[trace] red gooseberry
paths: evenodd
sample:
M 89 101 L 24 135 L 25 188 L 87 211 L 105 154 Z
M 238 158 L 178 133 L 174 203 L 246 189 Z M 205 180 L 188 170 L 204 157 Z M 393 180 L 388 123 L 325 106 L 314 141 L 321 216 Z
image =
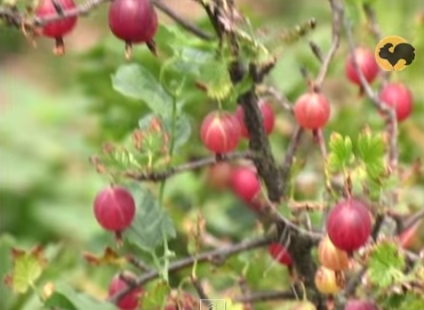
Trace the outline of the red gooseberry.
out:
M 292 259 L 290 255 L 284 246 L 278 243 L 271 243 L 268 248 L 268 251 L 273 258 L 273 259 L 277 261 L 281 264 L 283 264 L 287 266 L 291 266 L 293 262 L 292 263 Z
M 330 115 L 330 105 L 326 98 L 322 94 L 316 93 L 306 93 L 301 96 L 296 102 L 294 106 L 294 114 L 297 121 L 300 126 L 306 129 L 316 130 L 325 126 L 329 119 Z
M 349 253 L 356 250 L 365 244 L 370 236 L 372 227 L 370 212 L 365 204 L 361 201 L 350 198 L 351 199 L 344 200 L 340 202 L 334 207 L 329 212 L 326 224 L 328 235 L 331 241 L 336 247 Z
M 400 83 L 391 83 L 383 87 L 381 91 L 379 96 L 382 101 L 387 105 L 395 109 L 396 115 L 398 121 L 402 121 L 406 119 L 412 112 L 413 108 L 413 99 L 412 95 L 410 91 L 404 84 Z
M 126 295 L 120 299 L 117 303 L 118 308 L 121 310 L 134 310 L 138 308 L 139 304 L 139 300 L 142 293 L 142 288 L 136 288 Z M 109 286 L 108 292 L 108 296 L 111 297 L 128 287 L 128 285 L 125 281 L 121 279 L 119 273 L 113 277 L 113 278 Z M 132 278 L 136 278 L 132 273 L 126 272 L 125 276 Z
M 56 46 L 54 50 L 55 54 L 60 55 L 64 54 L 64 49 L 63 36 L 64 36 L 73 30 L 77 22 L 77 15 L 72 17 L 62 18 L 62 19 L 49 23 L 41 27 L 41 32 L 44 36 L 56 39 Z M 57 15 L 58 14 L 52 0 L 41 0 L 38 6 L 35 10 L 35 15 L 39 18 L 43 18 L 49 16 Z M 65 13 L 68 10 L 75 9 L 76 6 L 73 0 L 57 0 L 57 2 Z
M 239 123 L 235 116 L 231 113 L 226 111 L 213 111 L 208 114 L 203 121 L 201 127 L 201 139 L 205 147 L 209 150 L 215 153 L 227 153 L 233 151 L 238 145 L 240 138 L 241 132 Z
M 257 174 L 251 169 L 247 167 L 237 167 L 232 170 L 230 178 L 230 184 L 233 191 L 239 198 L 245 202 L 249 203 L 257 196 L 261 189 L 261 186 Z
M 135 202 L 131 193 L 125 188 L 117 186 L 111 186 L 100 191 L 97 195 L 94 201 L 94 211 L 95 217 L 99 224 L 105 229 L 110 231 L 119 232 L 130 226 L 135 216 Z
M 113 34 L 118 38 L 126 42 L 126 46 L 127 58 L 129 58 L 131 54 L 131 43 L 144 43 L 151 44 L 158 27 L 158 18 L 153 6 L 151 0 L 113 0 L 109 9 L 109 26 Z
M 374 56 L 374 54 L 371 50 L 364 48 L 360 47 L 354 50 L 354 54 L 358 65 L 360 70 L 364 76 L 364 77 L 370 84 L 375 79 L 379 72 L 379 68 Z M 358 85 L 361 85 L 361 83 L 353 62 L 353 55 L 349 55 L 346 61 L 345 65 L 345 69 L 346 75 L 351 82 Z

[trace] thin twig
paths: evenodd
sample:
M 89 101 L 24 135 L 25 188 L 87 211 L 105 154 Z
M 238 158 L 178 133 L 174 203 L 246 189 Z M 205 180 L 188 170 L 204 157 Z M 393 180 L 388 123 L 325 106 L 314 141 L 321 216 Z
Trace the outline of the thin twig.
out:
M 299 126 L 297 126 L 293 134 L 286 152 L 283 164 L 282 165 L 282 176 L 285 180 L 289 180 L 290 172 L 294 157 L 301 140 L 304 130 Z M 286 195 L 286 193 L 288 186 L 288 182 L 284 183 L 283 195 Z
M 317 89 L 321 89 L 324 80 L 328 70 L 330 63 L 336 52 L 339 46 L 340 42 L 340 38 L 344 13 L 344 9 L 342 4 L 337 0 L 329 0 L 332 11 L 332 41 L 331 46 L 323 61 L 321 66 L 320 71 L 314 85 Z
M 363 9 L 369 23 L 369 27 L 372 34 L 376 41 L 380 41 L 382 38 L 382 33 L 379 27 L 376 16 L 375 12 L 369 3 L 364 3 L 363 5 Z
M 424 208 L 421 209 L 404 221 L 403 225 L 402 230 L 405 231 L 409 229 L 424 218 Z
M 169 273 L 176 272 L 191 266 L 195 263 L 214 262 L 218 261 L 222 262 L 231 256 L 257 248 L 266 246 L 273 240 L 269 237 L 263 237 L 255 240 L 246 241 L 223 248 L 202 253 L 195 256 L 190 256 L 174 262 L 169 265 L 168 271 Z M 107 299 L 109 302 L 115 303 L 138 287 L 140 287 L 144 284 L 157 278 L 162 274 L 158 271 L 154 270 L 143 274 L 136 279 L 134 285 L 126 288 L 120 291 Z
M 159 182 L 177 174 L 201 168 L 212 165 L 218 162 L 225 161 L 231 161 L 239 159 L 251 159 L 255 156 L 250 152 L 233 152 L 235 153 L 222 154 L 220 157 L 214 156 L 200 159 L 196 161 L 185 163 L 178 166 L 169 168 L 163 171 L 158 171 L 144 172 L 136 174 L 132 173 L 127 173 L 126 176 L 132 179 L 139 181 L 146 181 Z
M 71 9 L 65 9 L 55 5 L 56 12 L 40 18 L 40 17 L 29 18 L 24 14 L 16 10 L 5 7 L 0 7 L 0 19 L 4 19 L 12 25 L 16 27 L 20 27 L 23 25 L 28 29 L 32 29 L 36 27 L 41 27 L 54 22 L 64 19 L 77 16 L 85 16 L 87 15 L 101 4 L 112 1 L 110 0 L 88 0 L 88 1 Z M 200 29 L 196 26 L 187 21 L 182 17 L 180 16 L 168 6 L 160 0 L 152 0 L 153 4 L 161 11 L 172 19 L 183 28 L 201 39 L 209 41 L 215 39 L 212 35 Z
M 293 299 L 295 298 L 295 294 L 291 291 L 266 291 L 264 292 L 255 292 L 248 295 L 239 296 L 232 299 L 233 302 L 240 303 L 253 303 L 271 301 L 276 300 L 289 299 Z
M 283 109 L 291 113 L 292 115 L 293 111 L 293 104 L 288 100 L 286 96 L 274 87 L 264 87 L 259 90 L 260 91 L 262 95 L 268 95 L 274 98 L 280 105 Z
M 361 86 L 367 96 L 378 110 L 383 113 L 388 117 L 388 124 L 386 128 L 389 140 L 389 166 L 393 169 L 397 168 L 398 156 L 398 148 L 397 141 L 398 129 L 398 125 L 395 110 L 389 106 L 385 104 L 373 90 L 370 85 L 365 78 L 360 68 L 357 60 L 355 54 L 355 50 L 356 46 L 351 27 L 351 24 L 347 17 L 344 18 L 345 30 L 346 34 L 350 53 L 352 56 L 352 63 L 355 70 L 359 78 Z
M 208 305 L 207 300 L 209 300 L 209 298 L 207 294 L 206 294 L 202 284 L 200 280 L 196 278 L 192 277 L 191 278 L 192 283 L 202 302 L 204 302 L 206 307 Z
M 367 266 L 363 266 L 350 280 L 347 284 L 345 288 L 345 294 L 346 296 L 350 296 L 353 295 L 356 289 L 361 283 L 362 278 L 365 274 L 367 270 Z
M 210 41 L 214 39 L 214 36 L 202 30 L 182 17 L 180 16 L 161 0 L 154 0 L 154 4 L 158 9 L 171 18 L 181 26 L 181 27 L 190 32 L 196 36 L 204 40 Z
M 131 255 L 127 258 L 128 262 L 138 269 L 143 272 L 150 271 L 151 269 L 147 264 Z

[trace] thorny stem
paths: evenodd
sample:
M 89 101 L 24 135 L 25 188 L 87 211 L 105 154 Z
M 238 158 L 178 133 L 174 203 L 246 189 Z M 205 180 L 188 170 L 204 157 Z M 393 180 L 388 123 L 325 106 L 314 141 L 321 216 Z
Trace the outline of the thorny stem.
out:
M 27 17 L 24 13 L 22 13 L 15 9 L 9 7 L 3 6 L 0 7 L 0 19 L 6 20 L 9 24 L 18 28 L 22 27 L 22 25 L 28 30 L 44 26 L 53 22 L 67 18 L 78 16 L 86 16 L 100 5 L 112 1 L 110 0 L 88 0 L 84 3 L 79 5 L 72 9 L 58 10 L 54 13 L 43 17 L 42 18 L 36 17 L 32 19 Z M 160 0 L 152 0 L 153 4 L 161 11 L 172 19 L 182 27 L 189 32 L 201 39 L 209 41 L 214 39 L 212 35 L 200 29 L 186 20 L 175 12 L 168 6 Z
M 169 266 L 168 271 L 170 273 L 176 272 L 191 266 L 197 261 L 199 263 L 207 262 L 214 263 L 221 263 L 231 256 L 257 248 L 266 246 L 273 240 L 269 237 L 264 237 L 257 239 L 243 242 L 226 247 L 206 252 L 193 256 L 187 257 L 171 263 Z M 139 276 L 132 285 L 108 298 L 108 301 L 115 303 L 138 287 L 141 287 L 142 285 L 159 277 L 161 272 L 153 270 Z
M 250 152 L 232 152 L 234 153 L 223 154 L 218 158 L 215 156 L 204 158 L 194 161 L 182 164 L 178 166 L 168 168 L 162 171 L 154 171 L 142 172 L 137 174 L 129 173 L 126 174 L 127 177 L 137 181 L 143 181 L 160 182 L 173 176 L 181 173 L 190 171 L 213 165 L 220 161 L 231 161 L 241 159 L 251 159 L 256 156 Z
M 291 291 L 266 291 L 264 292 L 254 292 L 247 295 L 240 296 L 236 296 L 233 300 L 234 302 L 247 304 L 248 303 L 255 303 L 268 301 L 279 300 L 289 299 L 293 299 L 295 298 L 295 294 Z
M 395 110 L 385 104 L 373 90 L 370 85 L 365 78 L 360 68 L 355 55 L 355 51 L 356 45 L 354 40 L 350 22 L 347 17 L 344 20 L 345 30 L 348 42 L 350 54 L 352 55 L 352 62 L 354 69 L 358 76 L 360 81 L 361 86 L 365 92 L 366 95 L 377 109 L 388 117 L 388 123 L 386 129 L 389 141 L 389 165 L 393 170 L 396 169 L 398 160 L 398 148 L 397 144 L 398 126 Z
M 332 12 L 332 41 L 330 49 L 322 62 L 320 70 L 314 86 L 319 90 L 321 87 L 326 75 L 330 64 L 340 44 L 340 38 L 344 13 L 344 9 L 342 4 L 337 0 L 329 0 Z

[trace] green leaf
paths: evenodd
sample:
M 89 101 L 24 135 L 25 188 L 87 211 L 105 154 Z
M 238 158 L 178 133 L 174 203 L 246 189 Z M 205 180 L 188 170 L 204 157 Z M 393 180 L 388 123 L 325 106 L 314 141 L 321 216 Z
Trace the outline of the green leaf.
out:
M 136 64 L 127 64 L 129 65 L 124 65 L 118 68 L 117 72 L 112 77 L 112 84 L 114 89 L 127 97 L 135 99 L 139 99 L 146 103 L 152 111 L 160 115 L 168 115 L 171 111 L 172 99 L 169 95 L 158 82 L 156 79 L 148 70 L 141 66 Z
M 58 308 L 62 310 L 77 310 L 76 306 L 72 303 L 72 301 L 62 294 L 57 292 L 54 292 L 44 303 L 45 306 L 49 308 Z
M 114 305 L 105 301 L 98 300 L 88 295 L 81 293 L 77 292 L 74 288 L 66 285 L 62 285 L 56 289 L 54 293 L 46 300 L 45 305 L 51 307 L 57 307 L 62 310 L 85 310 L 89 309 L 104 310 L 116 310 Z
M 42 251 L 41 247 L 38 246 L 33 249 L 29 251 L 27 251 L 16 249 L 12 249 L 13 265 L 13 272 L 6 276 L 5 282 L 10 286 L 15 293 L 26 293 L 29 288 L 35 285 L 35 281 L 40 277 L 45 266 L 47 262 Z
M 355 29 L 355 25 L 357 25 L 360 21 L 362 14 L 362 10 L 361 6 L 362 4 L 362 0 L 345 0 L 345 13 L 352 26 L 353 29 Z
M 369 131 L 365 131 L 359 135 L 358 140 L 357 147 L 358 155 L 365 165 L 368 175 L 372 178 L 377 178 L 381 176 L 385 169 L 384 165 L 385 147 L 385 142 L 382 134 L 373 134 Z
M 402 280 L 403 276 L 403 269 L 405 266 L 405 260 L 397 245 L 394 242 L 384 241 L 379 244 L 376 247 L 372 252 L 369 259 L 369 274 L 371 282 L 378 287 L 385 288 L 396 282 Z
M 329 146 L 330 150 L 330 155 L 329 153 L 327 165 L 330 172 L 338 172 L 344 170 L 347 166 L 353 162 L 354 158 L 352 143 L 351 139 L 348 137 L 344 137 L 338 133 L 333 133 L 330 138 Z
M 128 187 L 135 199 L 137 206 L 136 216 L 130 228 L 125 231 L 125 238 L 131 243 L 148 252 L 153 252 L 155 248 L 163 243 L 164 238 L 169 239 L 176 237 L 176 232 L 173 223 L 171 219 L 155 197 L 148 189 L 137 184 L 132 184 Z
M 231 92 L 233 86 L 228 70 L 228 64 L 224 61 L 212 60 L 200 67 L 200 75 L 199 77 L 205 85 L 207 89 L 207 93 L 210 98 L 218 100 L 222 100 L 229 96 Z
M 151 288 L 146 292 L 144 294 L 142 301 L 143 304 L 142 309 L 160 309 L 160 306 L 165 302 L 170 290 L 166 282 L 162 281 L 157 281 L 152 288 Z

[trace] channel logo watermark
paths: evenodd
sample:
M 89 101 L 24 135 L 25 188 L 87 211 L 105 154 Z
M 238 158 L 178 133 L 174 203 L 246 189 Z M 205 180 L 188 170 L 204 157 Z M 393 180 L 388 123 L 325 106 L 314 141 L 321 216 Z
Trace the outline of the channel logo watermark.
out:
M 226 310 L 226 303 L 224 299 L 201 299 L 200 308 L 200 310 Z

